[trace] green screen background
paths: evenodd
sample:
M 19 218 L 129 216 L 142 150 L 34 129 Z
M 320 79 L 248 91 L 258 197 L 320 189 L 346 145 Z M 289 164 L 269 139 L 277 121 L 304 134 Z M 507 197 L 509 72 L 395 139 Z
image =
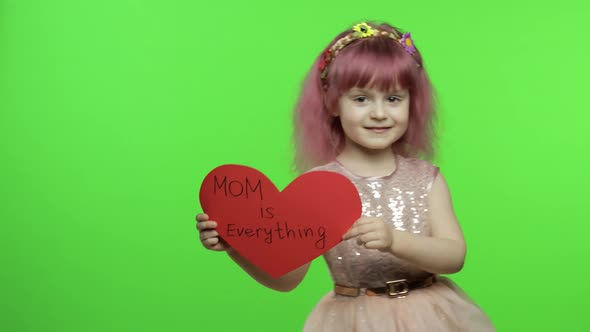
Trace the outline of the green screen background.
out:
M 198 187 L 209 170 L 224 163 L 244 164 L 260 169 L 282 189 L 292 180 L 291 113 L 301 81 L 315 58 L 336 34 L 361 20 L 384 20 L 411 32 L 438 93 L 440 119 L 437 164 L 449 182 L 455 209 L 469 245 L 465 269 L 451 276 L 489 315 L 499 331 L 589 331 L 590 317 L 586 312 L 590 284 L 587 280 L 589 162 L 588 99 L 588 5 L 567 0 L 545 5 L 537 1 L 497 1 L 478 4 L 473 1 L 295 1 L 288 3 L 253 1 L 32 1 L 0 0 L 0 331 L 300 331 L 309 312 L 332 285 L 324 261 L 316 259 L 303 283 L 291 293 L 276 293 L 255 283 L 223 253 L 206 251 L 199 243 L 193 217 L 199 212 Z

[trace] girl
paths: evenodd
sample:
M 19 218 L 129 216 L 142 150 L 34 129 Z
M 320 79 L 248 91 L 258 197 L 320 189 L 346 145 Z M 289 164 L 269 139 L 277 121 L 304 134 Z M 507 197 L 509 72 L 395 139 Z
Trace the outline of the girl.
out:
M 417 157 L 431 158 L 434 114 L 432 90 L 421 55 L 410 36 L 389 25 L 363 22 L 337 36 L 317 59 L 308 74 L 294 115 L 296 148 L 295 165 L 299 171 L 326 170 L 341 173 L 352 181 L 361 196 L 362 216 L 344 236 L 342 242 L 324 254 L 334 282 L 334 289 L 320 300 L 306 321 L 303 331 L 495 331 L 492 323 L 476 304 L 451 280 L 438 274 L 456 274 L 463 266 L 466 250 L 463 236 L 453 210 L 447 184 L 438 167 Z M 215 229 L 216 223 L 205 214 L 198 214 L 197 225 L 203 245 L 210 250 L 226 250 L 231 258 L 261 284 L 279 291 L 290 291 L 300 283 L 308 269 L 309 263 L 277 279 L 271 278 L 244 259 L 219 238 Z

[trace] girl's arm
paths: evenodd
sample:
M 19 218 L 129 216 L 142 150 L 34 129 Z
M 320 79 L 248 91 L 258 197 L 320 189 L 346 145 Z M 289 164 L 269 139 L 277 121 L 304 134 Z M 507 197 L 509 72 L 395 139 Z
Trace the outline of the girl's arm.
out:
M 230 249 L 226 251 L 230 257 L 247 273 L 254 279 L 261 284 L 271 289 L 283 292 L 287 292 L 292 290 L 298 286 L 303 279 L 307 272 L 311 262 L 308 263 L 278 278 L 273 278 L 240 255 L 234 249 Z
M 344 240 L 356 237 L 357 243 L 368 249 L 376 249 L 384 252 L 388 252 L 426 271 L 436 274 L 450 274 L 460 271 L 464 263 L 466 250 L 464 238 L 452 208 L 448 187 L 442 175 L 438 173 L 431 190 L 429 198 L 431 237 L 420 236 L 409 232 L 395 230 L 380 217 L 361 217 L 343 237 Z
M 454 212 L 448 186 L 442 174 L 438 173 L 429 195 L 429 219 L 431 227 L 431 237 L 420 236 L 407 232 L 393 230 L 393 243 L 390 251 L 396 256 L 416 265 L 426 271 L 437 274 L 450 274 L 458 272 L 463 268 L 466 252 L 465 240 Z

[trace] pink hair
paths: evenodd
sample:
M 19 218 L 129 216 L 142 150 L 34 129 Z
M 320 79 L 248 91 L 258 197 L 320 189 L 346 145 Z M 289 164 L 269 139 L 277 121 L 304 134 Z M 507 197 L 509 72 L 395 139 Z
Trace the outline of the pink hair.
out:
M 319 64 L 324 61 L 321 53 L 317 58 L 303 83 L 301 94 L 294 110 L 294 132 L 295 154 L 293 165 L 297 171 L 303 172 L 311 168 L 334 160 L 342 148 L 344 140 L 344 135 L 338 118 L 331 116 L 337 108 L 340 96 L 353 87 L 367 87 L 387 91 L 397 88 L 408 89 L 410 94 L 410 114 L 408 128 L 405 134 L 391 146 L 393 151 L 407 157 L 419 157 L 430 160 L 434 153 L 433 142 L 435 134 L 433 128 L 435 115 L 433 101 L 433 88 L 425 71 L 420 53 L 417 49 L 413 57 L 397 42 L 387 37 L 380 36 L 359 39 L 354 41 L 342 49 L 329 65 L 329 70 L 325 89 L 320 78 Z M 379 25 L 368 23 L 380 30 L 395 30 L 401 34 L 398 29 L 387 24 Z M 349 30 L 341 33 L 331 42 L 330 46 L 351 31 Z

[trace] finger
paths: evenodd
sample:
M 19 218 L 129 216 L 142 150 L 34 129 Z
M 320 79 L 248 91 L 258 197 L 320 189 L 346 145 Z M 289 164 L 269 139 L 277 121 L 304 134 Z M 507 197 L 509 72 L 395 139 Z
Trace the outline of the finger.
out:
M 213 237 L 211 238 L 203 239 L 202 242 L 208 249 L 214 245 L 219 243 L 219 238 L 217 237 Z
M 213 230 L 207 230 L 200 233 L 200 239 L 203 240 L 210 238 L 217 237 L 220 235 L 215 231 Z
M 352 237 L 368 233 L 374 231 L 376 227 L 373 223 L 367 223 L 369 224 L 364 224 L 353 226 L 349 231 L 346 238 L 344 239 L 352 238 Z
M 371 241 L 364 243 L 364 247 L 368 249 L 382 249 L 385 245 L 383 241 L 379 240 L 374 240 L 372 241 Z
M 368 217 L 362 217 L 358 219 L 354 224 L 356 226 L 372 223 L 373 222 L 372 218 Z
M 217 227 L 217 223 L 214 221 L 205 221 L 201 222 L 198 222 L 196 226 L 199 231 L 207 230 L 210 229 L 214 229 Z
M 221 238 L 219 238 L 219 243 L 216 244 L 211 247 L 212 250 L 221 251 L 228 251 L 232 249 L 226 241 Z
M 355 227 L 352 227 L 348 232 L 343 235 L 342 240 L 347 240 L 356 236 L 360 234 L 359 231 L 359 229 Z
M 360 246 L 364 246 L 364 242 L 362 242 L 362 241 L 359 236 L 358 238 L 357 236 L 356 241 L 357 245 Z
M 365 223 L 363 224 L 355 225 L 345 234 L 346 238 L 343 237 L 343 239 L 347 239 L 360 235 L 370 232 L 375 230 L 375 225 L 372 223 Z
M 227 247 L 223 244 L 220 242 L 210 247 L 209 249 L 216 251 L 223 251 L 227 250 Z
M 378 233 L 373 232 L 369 232 L 369 233 L 362 234 L 362 235 L 358 237 L 359 239 L 362 243 L 366 243 L 377 240 L 380 240 L 380 237 Z
M 206 221 L 210 218 L 209 217 L 208 215 L 203 213 L 199 213 L 198 215 L 197 213 L 196 220 L 199 222 Z
M 358 228 L 360 233 L 363 234 L 376 231 L 378 227 L 378 225 L 374 223 L 371 222 L 369 223 L 362 224 L 356 227 Z

